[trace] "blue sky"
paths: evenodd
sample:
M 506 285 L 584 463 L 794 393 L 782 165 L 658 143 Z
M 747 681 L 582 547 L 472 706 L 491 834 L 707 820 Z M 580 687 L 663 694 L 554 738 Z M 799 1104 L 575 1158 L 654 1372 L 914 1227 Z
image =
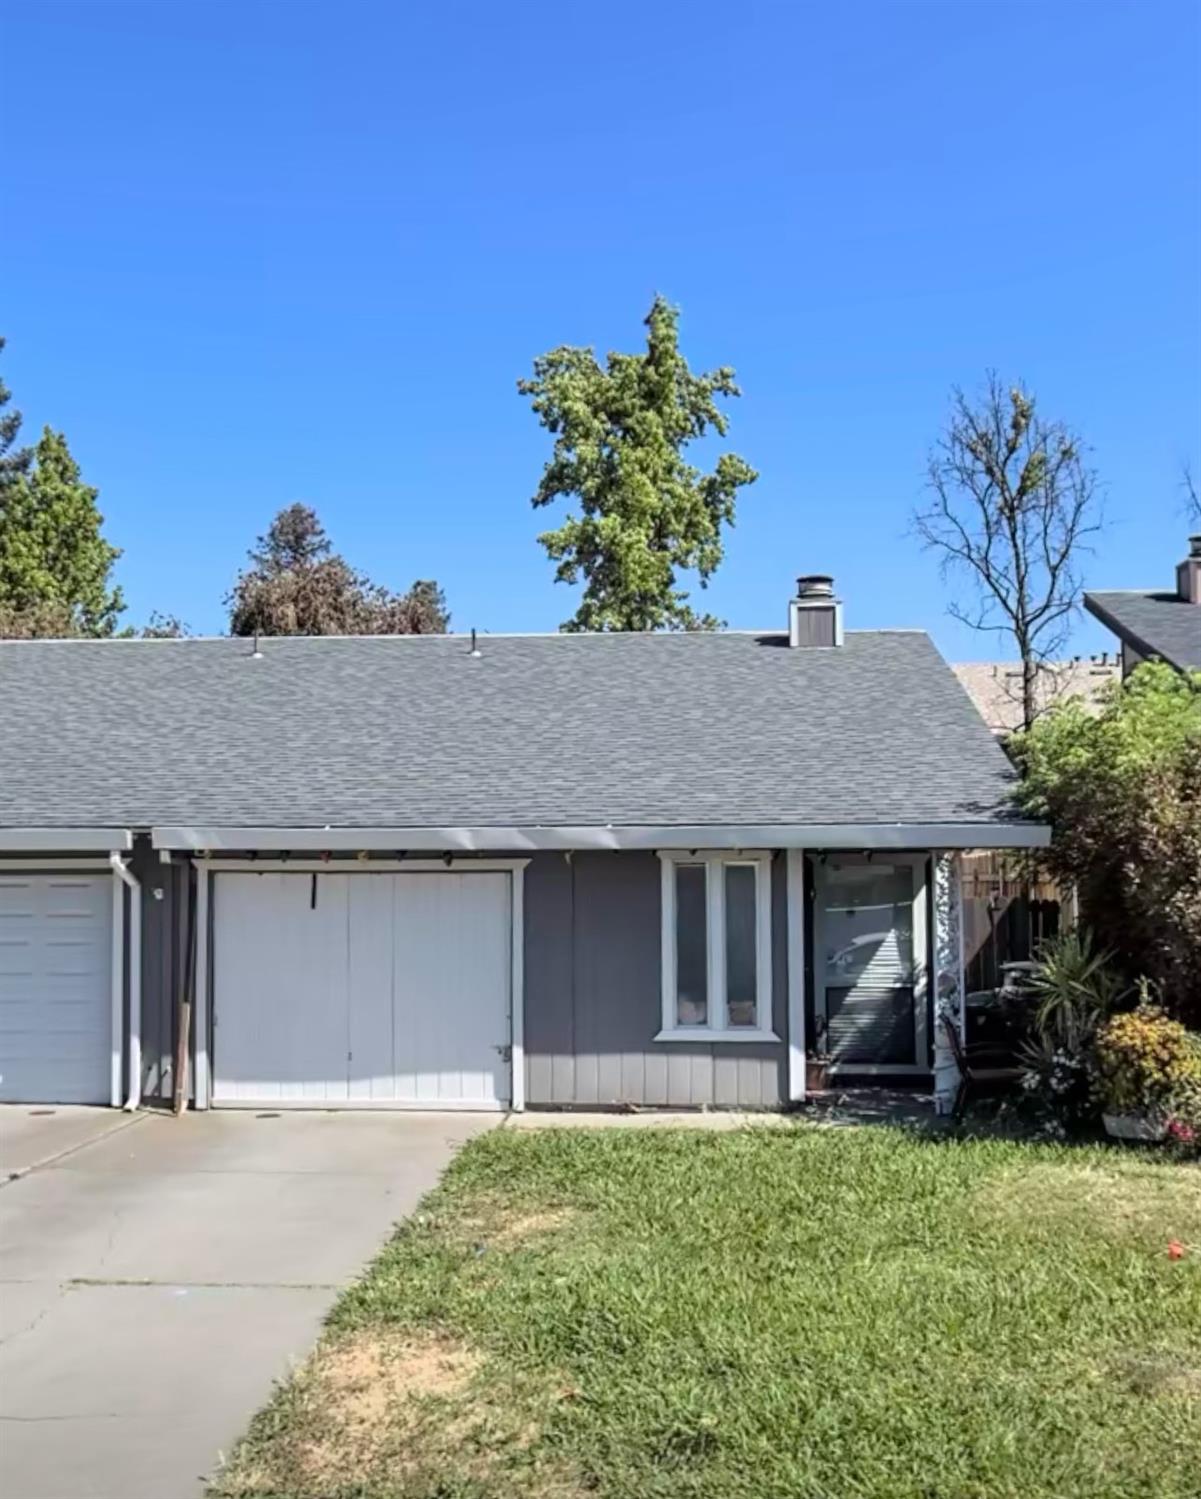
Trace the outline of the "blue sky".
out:
M 551 630 L 575 608 L 534 539 L 549 517 L 528 505 L 550 443 L 514 389 L 535 354 L 562 342 L 634 349 L 656 290 L 682 306 L 682 345 L 694 368 L 733 363 L 745 392 L 732 409 L 730 444 L 760 470 L 704 604 L 737 627 L 780 626 L 796 572 L 833 571 L 852 627 L 927 627 L 950 658 L 995 657 L 997 645 L 951 622 L 935 564 L 905 532 L 952 384 L 977 385 L 987 367 L 1029 383 L 1046 411 L 1083 431 L 1107 488 L 1109 525 L 1086 571 L 1094 587 L 1166 585 L 1187 535 L 1178 464 L 1201 466 L 1201 6 L 1184 3 L 727 4 L 451 5 L 229 3 L 39 3 L 7 9 L 3 258 L 5 374 L 32 435 L 44 421 L 63 429 L 101 499 L 133 622 L 169 609 L 206 634 L 225 627 L 221 601 L 251 541 L 286 502 L 314 504 L 345 555 L 393 587 L 430 575 L 445 585 L 457 629 Z M 1113 645 L 1100 627 L 1082 624 L 1076 650 Z

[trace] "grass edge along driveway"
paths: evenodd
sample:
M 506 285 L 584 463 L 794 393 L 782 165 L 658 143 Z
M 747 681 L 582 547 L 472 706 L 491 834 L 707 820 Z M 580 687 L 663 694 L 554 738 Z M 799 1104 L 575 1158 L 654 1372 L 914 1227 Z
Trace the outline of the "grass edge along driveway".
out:
M 682 1129 L 497 1131 L 474 1141 L 333 1313 L 322 1344 L 257 1419 L 211 1491 L 223 1499 L 561 1499 L 589 1495 L 644 1499 L 1076 1499 L 1195 1499 L 1201 1489 L 1201 1171 L 1134 1152 L 985 1140 L 931 1140 L 889 1129 L 829 1130 L 800 1125 L 714 1134 Z M 1187 1245 L 1182 1259 L 1168 1257 L 1171 1239 Z

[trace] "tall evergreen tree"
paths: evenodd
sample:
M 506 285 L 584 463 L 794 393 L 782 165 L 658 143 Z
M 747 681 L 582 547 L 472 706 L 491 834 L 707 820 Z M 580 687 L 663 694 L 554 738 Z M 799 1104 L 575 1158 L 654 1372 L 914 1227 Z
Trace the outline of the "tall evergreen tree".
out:
M 645 321 L 648 332 L 646 353 L 610 353 L 603 369 L 591 348 L 562 346 L 535 359 L 532 378 L 518 380 L 518 392 L 529 397 L 538 420 L 556 439 L 532 504 L 541 508 L 561 498 L 578 499 L 581 512 L 537 538 L 557 566 L 556 581 L 585 584 L 581 605 L 564 630 L 707 629 L 721 623 L 709 615 L 697 615 L 677 584 L 677 569 L 695 569 L 703 588 L 724 556 L 723 527 L 733 525 L 738 489 L 755 481 L 757 473 L 735 453 L 720 454 L 712 472 L 705 474 L 686 461 L 685 448 L 711 430 L 724 437 L 729 423 L 716 398 L 739 396 L 733 370 L 725 365 L 707 374 L 694 375 L 678 347 L 678 310 L 657 296 Z
M 110 587 L 111 570 L 121 552 L 103 538 L 96 489 L 84 483 L 63 435 L 47 427 L 33 451 L 33 464 L 19 464 L 0 481 L 0 610 L 7 618 L 47 622 L 28 626 L 29 633 L 64 633 L 102 637 L 111 635 L 125 606 L 119 587 Z
M 15 446 L 22 422 L 22 412 L 5 410 L 12 396 L 4 381 L 0 377 L 0 507 L 2 507 L 5 488 L 17 475 L 27 471 L 32 460 L 32 452 L 29 448 Z M 4 349 L 7 341 L 0 336 L 0 354 Z

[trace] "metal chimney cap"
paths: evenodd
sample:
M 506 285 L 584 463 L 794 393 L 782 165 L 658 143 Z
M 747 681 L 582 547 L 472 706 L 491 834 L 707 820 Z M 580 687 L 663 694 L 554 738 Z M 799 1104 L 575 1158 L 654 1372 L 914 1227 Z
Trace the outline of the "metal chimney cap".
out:
M 1191 558 L 1201 558 L 1201 533 L 1189 535 L 1189 554 Z
M 797 596 L 802 598 L 807 597 L 833 597 L 833 586 L 834 580 L 832 575 L 818 574 L 800 575 L 797 580 Z

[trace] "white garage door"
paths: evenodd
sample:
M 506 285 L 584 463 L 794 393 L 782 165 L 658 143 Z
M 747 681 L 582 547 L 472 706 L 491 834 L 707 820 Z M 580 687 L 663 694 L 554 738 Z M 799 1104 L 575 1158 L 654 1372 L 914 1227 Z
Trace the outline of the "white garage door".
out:
M 213 1003 L 213 1099 L 214 1103 L 500 1108 L 509 1102 L 511 891 L 509 873 L 221 873 L 214 880 Z
M 111 964 L 113 884 L 111 875 L 0 874 L 0 1100 L 7 1102 L 51 1103 L 109 1103 L 111 1099 Z

